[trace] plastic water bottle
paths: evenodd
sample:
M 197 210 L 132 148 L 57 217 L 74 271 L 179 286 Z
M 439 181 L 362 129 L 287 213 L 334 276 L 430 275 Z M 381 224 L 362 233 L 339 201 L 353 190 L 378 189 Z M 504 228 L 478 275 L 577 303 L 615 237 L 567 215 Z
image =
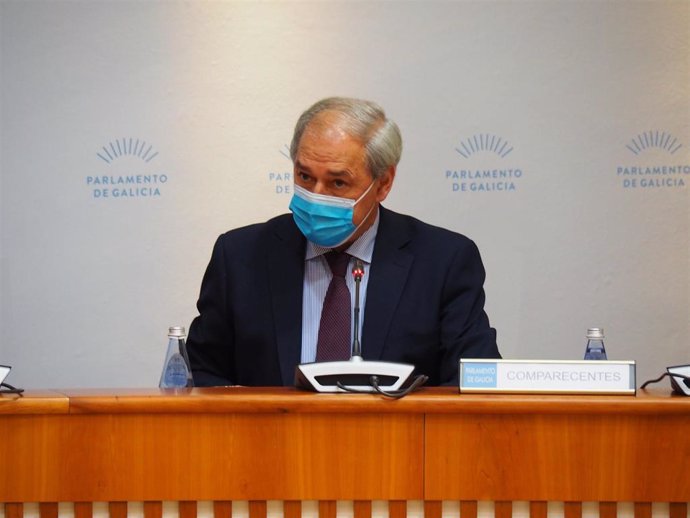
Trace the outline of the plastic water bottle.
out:
M 185 342 L 186 335 L 185 327 L 169 327 L 168 339 L 168 346 L 163 368 L 159 384 L 159 388 L 176 388 L 193 387 L 193 382 L 189 360 L 187 354 Z
M 607 360 L 606 351 L 604 345 L 604 328 L 589 328 L 587 331 L 587 344 L 584 359 L 587 360 Z

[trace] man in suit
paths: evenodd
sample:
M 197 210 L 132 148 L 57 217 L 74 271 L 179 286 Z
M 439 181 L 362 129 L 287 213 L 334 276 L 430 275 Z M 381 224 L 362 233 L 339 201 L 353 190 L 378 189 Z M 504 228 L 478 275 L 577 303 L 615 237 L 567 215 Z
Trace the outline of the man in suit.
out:
M 291 147 L 294 170 L 295 193 L 289 207 L 292 212 L 262 223 L 230 231 L 218 238 L 202 283 L 198 306 L 199 313 L 190 326 L 187 345 L 196 386 L 239 384 L 259 386 L 293 385 L 295 365 L 308 362 L 349 358 L 354 300 L 354 279 L 345 274 L 347 308 L 336 319 L 347 331 L 324 331 L 332 303 L 327 301 L 338 279 L 331 258 L 342 257 L 349 271 L 357 258 L 363 262 L 365 272 L 361 284 L 361 345 L 363 359 L 415 364 L 415 373 L 428 376 L 430 385 L 458 384 L 458 358 L 500 358 L 495 335 L 484 309 L 484 269 L 477 247 L 467 237 L 388 210 L 381 205 L 391 190 L 403 146 L 398 128 L 376 104 L 358 99 L 330 98 L 318 102 L 303 113 L 296 125 Z M 339 345 L 326 345 L 329 339 L 347 343 L 347 352 Z

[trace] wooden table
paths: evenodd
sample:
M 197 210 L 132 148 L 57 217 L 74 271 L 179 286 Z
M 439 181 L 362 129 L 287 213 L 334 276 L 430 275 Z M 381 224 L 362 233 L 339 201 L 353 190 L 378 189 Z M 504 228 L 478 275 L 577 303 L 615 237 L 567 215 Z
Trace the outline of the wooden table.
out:
M 531 516 L 546 517 L 546 501 L 565 502 L 566 517 L 579 516 L 582 502 L 599 501 L 601 517 L 615 517 L 617 502 L 635 502 L 636 517 L 651 516 L 651 502 L 669 502 L 672 518 L 686 517 L 690 493 L 690 398 L 672 396 L 667 392 L 640 391 L 637 396 L 460 395 L 454 388 L 428 388 L 395 402 L 372 395 L 327 395 L 280 388 L 234 388 L 169 390 L 147 389 L 28 391 L 24 397 L 0 397 L 0 498 L 7 518 L 21 518 L 23 502 L 41 502 L 41 518 L 57 517 L 57 502 L 75 502 L 75 518 L 91 517 L 91 502 L 110 501 L 111 517 L 124 516 L 127 501 L 143 502 L 146 518 L 160 517 L 160 501 L 178 500 L 183 518 L 195 517 L 197 501 L 212 500 L 217 517 L 229 516 L 233 500 L 249 500 L 251 518 L 265 515 L 266 500 L 283 500 L 286 517 L 299 516 L 301 500 L 319 500 L 320 516 L 335 516 L 335 501 L 353 500 L 356 518 L 370 516 L 372 500 L 388 500 L 391 517 L 405 516 L 406 501 L 423 500 L 426 517 L 440 517 L 442 501 L 459 500 L 463 518 L 476 515 L 477 501 L 494 500 L 497 517 L 510 517 L 511 501 L 530 501 Z

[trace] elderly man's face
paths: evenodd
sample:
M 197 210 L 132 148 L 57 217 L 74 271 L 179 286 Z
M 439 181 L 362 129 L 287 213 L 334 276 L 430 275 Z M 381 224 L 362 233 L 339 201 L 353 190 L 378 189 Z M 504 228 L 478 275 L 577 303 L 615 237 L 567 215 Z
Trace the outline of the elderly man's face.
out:
M 314 193 L 340 197 L 356 200 L 369 188 L 373 180 L 366 162 L 366 153 L 363 143 L 345 133 L 337 124 L 338 113 L 326 111 L 316 116 L 306 128 L 299 143 L 294 166 L 294 176 L 296 184 Z M 384 175 L 375 181 L 371 189 L 355 207 L 353 221 L 356 226 L 363 224 L 349 241 L 340 248 L 345 248 L 371 226 L 376 217 L 378 206 L 387 196 L 392 186 L 396 168 L 392 167 Z

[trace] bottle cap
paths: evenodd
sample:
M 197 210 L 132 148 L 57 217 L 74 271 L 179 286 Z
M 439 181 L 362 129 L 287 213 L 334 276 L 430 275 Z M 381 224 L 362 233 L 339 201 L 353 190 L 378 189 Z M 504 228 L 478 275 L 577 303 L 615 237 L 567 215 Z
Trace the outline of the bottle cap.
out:
M 604 329 L 602 328 L 588 328 L 587 333 L 587 337 L 588 339 L 597 340 L 602 340 L 604 337 Z
M 185 337 L 185 328 L 182 326 L 171 326 L 173 327 L 169 327 L 168 337 Z

